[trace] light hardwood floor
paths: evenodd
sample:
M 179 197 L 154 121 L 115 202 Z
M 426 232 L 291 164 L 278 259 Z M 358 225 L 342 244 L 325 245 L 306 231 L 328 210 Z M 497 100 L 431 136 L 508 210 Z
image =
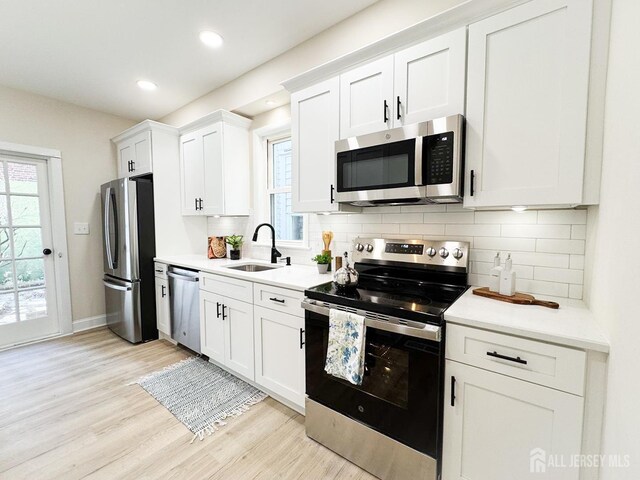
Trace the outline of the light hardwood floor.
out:
M 186 351 L 161 340 L 133 346 L 104 328 L 81 334 L 0 352 L 0 475 L 1 479 L 182 479 L 373 479 L 375 478 L 304 435 L 304 417 L 270 398 L 260 403 L 240 417 L 232 420 L 212 436 L 190 444 L 192 434 L 138 385 L 126 385 L 141 376 L 187 357 Z

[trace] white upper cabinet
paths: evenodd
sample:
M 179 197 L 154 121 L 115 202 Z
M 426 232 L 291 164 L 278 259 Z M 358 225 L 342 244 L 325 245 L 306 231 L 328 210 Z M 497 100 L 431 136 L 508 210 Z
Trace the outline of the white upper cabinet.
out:
M 180 147 L 181 197 L 183 215 L 248 215 L 250 202 L 249 147 L 248 131 L 250 120 L 231 113 L 219 110 L 181 128 Z
M 393 123 L 393 56 L 388 56 L 373 62 L 369 63 L 345 73 L 340 76 L 340 138 L 344 138 L 376 132 L 390 128 Z
M 296 213 L 330 211 L 336 211 L 339 205 L 333 202 L 333 186 L 336 166 L 334 145 L 339 136 L 339 79 L 336 77 L 291 94 L 292 140 L 292 210 Z
M 394 88 L 393 121 L 394 127 L 421 122 L 445 116 L 464 113 L 466 61 L 466 27 L 456 30 L 398 52 L 394 57 Z
M 487 207 L 553 205 L 574 205 L 583 203 L 583 192 L 587 127 L 587 109 L 589 90 L 592 0 L 540 0 L 524 4 L 469 26 L 467 105 L 467 130 L 465 207 Z
M 118 174 L 119 178 L 135 177 L 152 173 L 152 129 L 154 125 L 161 125 L 150 121 L 145 121 L 124 132 L 112 140 L 116 145 L 117 154 Z

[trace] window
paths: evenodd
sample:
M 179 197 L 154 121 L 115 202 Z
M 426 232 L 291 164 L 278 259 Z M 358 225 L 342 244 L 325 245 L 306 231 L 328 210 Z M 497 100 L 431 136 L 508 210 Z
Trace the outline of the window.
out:
M 270 220 L 275 229 L 277 240 L 295 245 L 301 245 L 306 241 L 304 216 L 292 213 L 292 195 L 291 191 L 292 169 L 292 150 L 291 137 L 287 135 L 269 139 L 267 143 L 267 157 L 268 162 L 267 173 L 267 183 L 268 203 L 270 211 Z

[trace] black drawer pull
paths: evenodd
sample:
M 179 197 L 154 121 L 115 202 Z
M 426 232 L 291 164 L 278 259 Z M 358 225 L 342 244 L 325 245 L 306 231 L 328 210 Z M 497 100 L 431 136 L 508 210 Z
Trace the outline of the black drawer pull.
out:
M 527 361 L 520 358 L 521 357 L 516 357 L 516 358 L 499 354 L 495 351 L 491 352 L 487 352 L 487 355 L 493 357 L 500 359 L 506 360 L 525 365 L 528 363 Z
M 279 299 L 275 297 L 271 297 L 270 299 L 269 297 L 269 300 L 283 304 L 285 303 L 285 300 L 283 299 Z

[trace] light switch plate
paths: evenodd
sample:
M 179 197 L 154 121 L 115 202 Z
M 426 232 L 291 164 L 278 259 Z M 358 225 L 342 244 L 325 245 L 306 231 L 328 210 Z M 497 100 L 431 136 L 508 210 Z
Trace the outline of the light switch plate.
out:
M 89 235 L 90 231 L 88 223 L 75 222 L 74 225 L 74 234 L 77 235 Z

